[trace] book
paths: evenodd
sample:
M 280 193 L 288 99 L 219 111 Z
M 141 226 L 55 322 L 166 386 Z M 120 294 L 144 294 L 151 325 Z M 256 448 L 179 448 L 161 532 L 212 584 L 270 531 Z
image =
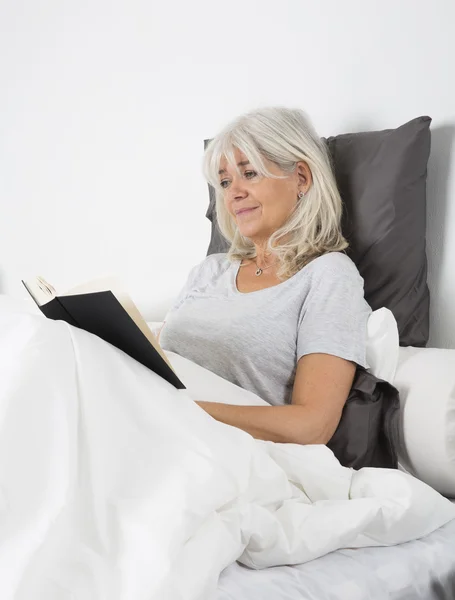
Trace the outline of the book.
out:
M 159 343 L 132 300 L 115 279 L 109 278 L 98 280 L 73 288 L 63 295 L 57 294 L 56 290 L 41 277 L 22 282 L 26 289 L 41 311 L 46 317 L 55 320 L 62 320 L 71 325 L 77 327 L 97 336 L 121 350 L 162 377 L 178 389 L 186 388 L 177 376 Z

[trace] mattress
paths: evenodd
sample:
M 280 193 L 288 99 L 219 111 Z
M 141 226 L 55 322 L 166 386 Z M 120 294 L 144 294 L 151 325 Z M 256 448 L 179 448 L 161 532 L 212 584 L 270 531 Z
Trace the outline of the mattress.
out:
M 304 565 L 276 567 L 259 571 L 251 570 L 236 563 L 225 569 L 220 578 L 216 600 L 429 600 L 455 600 L 455 520 L 426 537 L 418 540 L 397 546 L 339 550 Z

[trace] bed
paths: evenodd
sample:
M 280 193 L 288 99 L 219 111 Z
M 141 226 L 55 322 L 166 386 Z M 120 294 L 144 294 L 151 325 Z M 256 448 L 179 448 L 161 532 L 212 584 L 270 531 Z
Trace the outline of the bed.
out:
M 427 536 L 398 546 L 339 550 L 304 564 L 293 566 L 282 566 L 256 570 L 235 563 L 225 569 L 219 579 L 216 600 L 384 600 L 455 600 L 455 519 Z M 399 387 L 404 429 L 403 444 L 408 451 L 401 451 L 401 469 L 412 472 L 449 496 L 455 505 L 455 472 L 448 458 L 437 453 L 439 422 L 446 418 L 449 426 L 454 424 L 455 400 L 451 400 L 455 362 L 455 351 L 410 347 L 399 349 L 397 364 L 394 370 L 394 383 Z M 174 366 L 185 380 L 192 396 L 209 400 L 216 385 L 220 401 L 232 402 L 229 383 L 224 388 L 208 380 L 204 386 L 200 373 L 186 366 L 186 361 L 170 356 Z M 425 411 L 428 387 L 440 395 L 430 417 Z M 426 433 L 427 444 L 421 444 L 419 424 L 436 432 L 434 439 Z M 160 330 L 163 322 L 152 322 L 148 324 L 155 333 Z M 252 403 L 250 395 L 238 398 L 239 403 Z M 443 479 L 444 466 L 450 471 L 449 478 Z M 382 365 L 382 374 L 391 369 L 389 365 Z M 421 457 L 422 445 L 425 449 L 425 460 Z M 384 330 L 377 337 L 384 339 Z M 433 383 L 436 378 L 438 387 Z
M 453 600 L 455 596 L 455 520 L 424 538 L 397 546 L 386 548 L 345 549 L 337 551 L 303 565 L 270 568 L 262 571 L 249 569 L 237 563 L 225 569 L 220 578 L 216 600 L 385 600 Z
M 421 543 L 406 544 L 422 538 L 448 560 L 423 558 L 431 581 L 438 581 L 449 599 L 455 505 L 426 484 L 394 469 L 351 469 L 342 467 L 328 448 L 321 445 L 278 444 L 257 441 L 239 429 L 217 422 L 195 404 L 194 399 L 214 398 L 241 401 L 260 398 L 183 357 L 167 356 L 187 390 L 177 390 L 162 378 L 105 341 L 64 322 L 46 319 L 0 296 L 0 405 L 3 413 L 0 434 L 0 596 L 4 600 L 63 600 L 70 597 L 82 600 L 214 600 L 221 594 L 236 598 L 252 598 L 251 585 L 257 598 L 271 597 L 270 578 L 284 577 L 279 598 L 293 598 L 287 593 L 290 585 L 302 596 L 309 587 L 307 573 L 314 575 L 314 584 L 327 591 L 328 578 L 340 588 L 327 597 L 339 600 L 355 598 L 345 577 L 350 573 L 351 584 L 370 586 L 370 596 L 377 588 L 367 565 L 388 565 L 389 573 L 381 573 L 389 584 L 403 587 L 412 577 L 426 592 L 425 570 L 418 568 L 419 580 L 414 576 L 414 548 L 420 553 Z M 399 554 L 409 559 L 382 563 L 381 556 L 393 557 Z M 390 564 L 401 573 L 401 580 L 390 577 Z M 358 568 L 352 558 L 361 559 L 368 570 Z M 343 566 L 344 562 L 353 563 L 350 571 Z M 236 560 L 250 568 L 236 566 Z

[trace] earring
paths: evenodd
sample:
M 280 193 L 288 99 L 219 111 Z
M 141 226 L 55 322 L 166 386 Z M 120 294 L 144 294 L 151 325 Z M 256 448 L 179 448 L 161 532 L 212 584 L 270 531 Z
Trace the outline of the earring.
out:
M 299 200 L 303 198 L 305 194 L 303 193 L 305 192 L 301 191 L 298 194 L 298 198 Z

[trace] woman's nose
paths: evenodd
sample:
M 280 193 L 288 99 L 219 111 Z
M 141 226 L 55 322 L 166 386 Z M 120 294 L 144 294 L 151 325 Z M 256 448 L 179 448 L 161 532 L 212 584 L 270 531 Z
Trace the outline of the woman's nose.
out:
M 229 189 L 230 195 L 232 199 L 240 199 L 245 197 L 246 193 L 247 193 L 242 181 L 241 180 L 235 181 L 234 179 L 229 187 Z

